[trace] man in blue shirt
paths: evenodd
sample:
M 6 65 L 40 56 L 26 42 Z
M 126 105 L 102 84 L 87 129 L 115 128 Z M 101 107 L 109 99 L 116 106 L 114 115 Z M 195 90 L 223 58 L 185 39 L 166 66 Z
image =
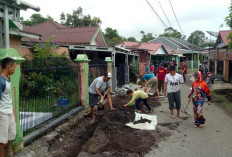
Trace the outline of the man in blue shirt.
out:
M 156 78 L 154 74 L 145 74 L 144 76 L 143 74 L 143 79 L 144 83 L 143 84 L 141 87 L 141 88 L 144 87 L 145 87 L 144 90 L 144 92 L 147 92 L 148 87 L 152 88 L 150 90 L 152 89 L 154 93 L 156 92 L 159 99 L 160 97 L 158 87 L 158 81 L 157 76 Z M 152 94 L 153 96 L 153 93 Z
M 0 157 L 3 157 L 4 155 L 4 148 L 9 141 L 11 141 L 15 139 L 16 135 L 16 127 L 15 120 L 13 112 L 12 100 L 11 89 L 10 75 L 12 75 L 15 71 L 16 66 L 16 62 L 11 58 L 4 58 L 2 62 L 2 69 L 0 77 Z

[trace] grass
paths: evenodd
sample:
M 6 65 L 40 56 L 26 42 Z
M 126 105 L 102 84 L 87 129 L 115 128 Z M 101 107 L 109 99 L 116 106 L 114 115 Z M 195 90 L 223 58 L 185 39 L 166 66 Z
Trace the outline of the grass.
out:
M 232 103 L 227 99 L 225 95 L 218 94 L 217 95 L 215 91 L 211 91 L 212 99 L 213 102 L 216 102 L 217 105 L 224 108 L 225 109 L 231 113 L 232 113 Z

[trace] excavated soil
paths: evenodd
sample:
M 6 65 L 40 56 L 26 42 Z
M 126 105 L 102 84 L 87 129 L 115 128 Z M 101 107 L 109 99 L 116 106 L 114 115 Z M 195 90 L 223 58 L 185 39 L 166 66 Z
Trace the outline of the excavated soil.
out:
M 123 105 L 127 103 L 131 99 L 126 96 L 116 96 L 112 99 L 116 110 L 110 112 L 107 108 L 103 111 L 97 111 L 96 119 L 94 123 L 90 124 L 91 116 L 85 116 L 75 125 L 70 128 L 70 132 L 65 132 L 60 129 L 59 136 L 55 140 L 50 142 L 49 152 L 53 152 L 50 154 L 55 157 L 86 157 L 91 156 L 95 157 L 114 156 L 122 157 L 133 156 L 133 157 L 142 156 L 150 151 L 152 146 L 156 146 L 158 142 L 166 138 L 171 133 L 167 132 L 162 133 L 158 128 L 156 131 L 150 131 L 138 130 L 130 128 L 124 125 L 127 123 L 134 121 L 135 114 L 134 113 L 134 107 L 123 108 Z M 148 102 L 154 109 L 161 104 L 153 97 L 149 97 Z M 140 123 L 149 122 L 149 120 L 144 119 L 137 122 Z M 141 102 L 141 107 L 142 105 L 145 112 L 147 110 Z

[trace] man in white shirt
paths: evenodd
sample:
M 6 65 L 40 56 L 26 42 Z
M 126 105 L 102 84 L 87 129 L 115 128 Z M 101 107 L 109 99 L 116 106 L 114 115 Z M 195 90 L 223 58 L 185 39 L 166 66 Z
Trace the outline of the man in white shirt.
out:
M 0 157 L 3 157 L 4 155 L 4 148 L 9 141 L 11 141 L 15 139 L 16 135 L 16 127 L 15 120 L 13 112 L 12 100 L 11 89 L 10 75 L 12 75 L 15 71 L 16 66 L 16 62 L 11 58 L 4 58 L 2 62 L 2 69 L 0 77 Z
M 91 84 L 89 88 L 89 105 L 91 109 L 90 110 L 93 120 L 95 119 L 94 106 L 96 106 L 98 101 L 99 96 L 102 101 L 106 96 L 111 110 L 114 110 L 112 103 L 111 96 L 109 93 L 111 88 L 111 85 L 109 81 L 112 77 L 112 74 L 110 72 L 106 72 L 104 76 L 101 76 L 95 79 Z
M 181 101 L 180 88 L 180 84 L 183 84 L 184 82 L 183 78 L 180 74 L 176 73 L 176 70 L 174 66 L 171 66 L 169 70 L 169 75 L 168 73 L 165 77 L 164 86 L 164 95 L 166 95 L 166 90 L 167 92 L 169 104 L 170 113 L 172 118 L 175 118 L 174 111 L 173 112 L 174 106 L 174 102 L 176 105 L 177 113 L 177 117 L 180 117 Z

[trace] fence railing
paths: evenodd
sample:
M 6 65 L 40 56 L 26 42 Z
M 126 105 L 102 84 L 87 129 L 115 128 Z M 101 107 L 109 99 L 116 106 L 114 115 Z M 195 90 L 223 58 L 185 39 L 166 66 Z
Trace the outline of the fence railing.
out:
M 89 67 L 89 84 L 91 84 L 95 78 L 100 77 L 98 76 L 103 76 L 107 71 L 107 64 L 90 64 Z
M 26 69 L 22 69 L 22 74 L 20 82 L 20 108 L 19 106 L 20 114 L 20 124 L 24 134 L 26 134 L 32 131 L 39 126 L 43 125 L 48 121 L 52 119 L 56 118 L 64 114 L 69 111 L 75 107 L 79 106 L 79 87 L 78 82 L 79 66 L 69 66 L 67 67 L 58 67 L 46 68 Z

